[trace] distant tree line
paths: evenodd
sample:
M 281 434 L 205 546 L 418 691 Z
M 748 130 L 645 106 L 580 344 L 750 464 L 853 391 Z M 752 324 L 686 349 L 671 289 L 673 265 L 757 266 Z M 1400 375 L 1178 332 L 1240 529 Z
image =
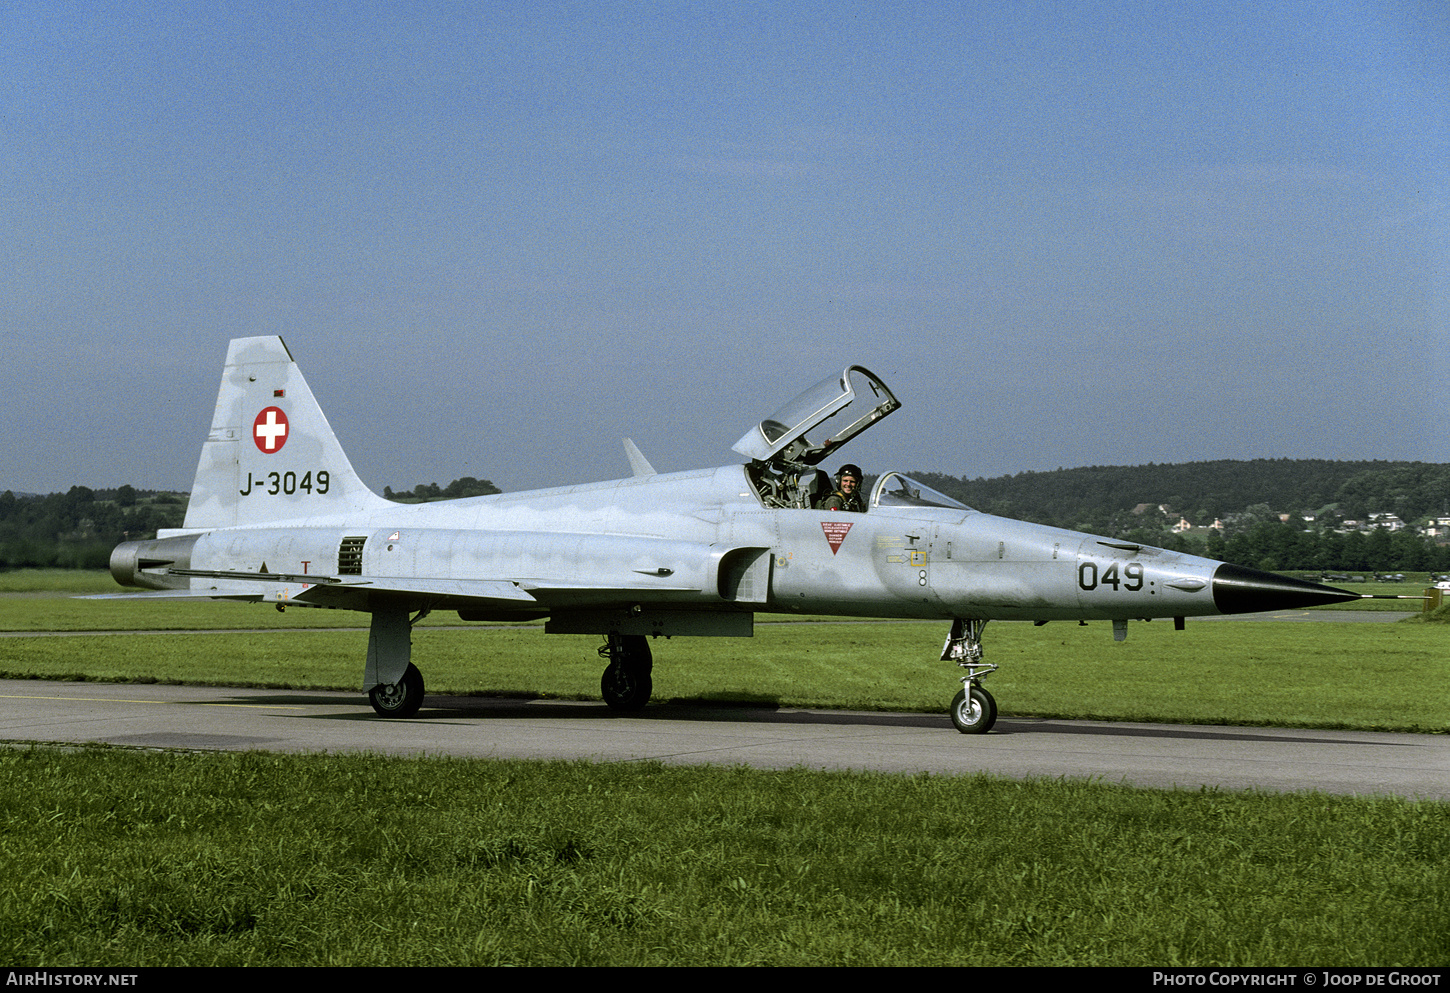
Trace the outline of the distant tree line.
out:
M 1344 462 L 1284 459 L 1112 467 L 1090 467 L 972 479 L 927 472 L 912 473 L 917 479 L 981 511 L 1198 554 L 1256 568 L 1291 571 L 1364 572 L 1450 571 L 1450 548 L 1422 535 L 1415 525 L 1450 511 L 1450 465 L 1402 462 Z M 1345 521 L 1364 521 L 1374 514 L 1392 514 L 1406 524 L 1403 530 L 1347 528 Z M 1182 517 L 1196 529 L 1177 535 L 1171 529 Z M 1133 511 L 1145 504 L 1152 509 L 1139 514 Z
M 1308 528 L 1300 521 L 1281 522 L 1276 519 L 1256 523 L 1227 537 L 1208 536 L 1204 553 L 1214 558 L 1269 571 L 1315 571 L 1326 573 L 1450 572 L 1450 546 L 1438 544 L 1409 529 L 1392 532 L 1384 529 L 1341 533 L 1325 528 Z
M 109 490 L 97 490 L 75 485 L 67 492 L 40 496 L 17 496 L 9 489 L 0 495 L 0 568 L 107 568 L 112 547 L 129 538 L 152 537 L 159 528 L 181 527 L 188 499 L 186 494 L 139 490 L 129 485 Z
M 488 495 L 499 493 L 502 491 L 488 480 L 479 480 L 472 477 L 465 477 L 455 480 L 441 489 L 436 482 L 416 485 L 411 491 L 394 492 L 390 486 L 385 486 L 383 493 L 384 498 L 397 502 L 416 503 Z
M 1391 513 L 1408 522 L 1450 511 L 1450 464 L 1399 462 L 1345 462 L 1283 459 L 1279 460 L 1221 461 L 1124 467 L 1089 467 L 971 479 L 928 472 L 914 474 L 922 481 L 982 511 L 1062 526 L 1093 525 L 1079 529 L 1102 533 L 1100 527 L 1141 504 L 1167 505 L 1193 523 L 1206 525 L 1256 505 L 1269 505 L 1277 512 L 1320 515 L 1321 510 L 1343 519 L 1364 519 L 1372 513 Z
M 8 490 L 0 495 L 0 569 L 35 568 L 107 568 L 113 546 L 125 540 L 154 537 L 158 529 L 182 527 L 189 498 L 185 493 L 142 490 L 126 485 L 111 490 L 74 486 L 67 492 L 42 496 L 18 495 Z M 416 486 L 411 492 L 395 494 L 389 487 L 383 495 L 398 502 L 418 502 L 491 494 L 501 491 L 489 481 L 466 476 L 440 488 L 437 483 Z

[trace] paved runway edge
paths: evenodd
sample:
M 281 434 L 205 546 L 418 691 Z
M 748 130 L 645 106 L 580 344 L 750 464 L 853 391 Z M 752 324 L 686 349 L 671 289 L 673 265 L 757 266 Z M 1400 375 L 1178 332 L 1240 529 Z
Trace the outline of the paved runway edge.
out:
M 12 743 L 101 743 L 129 747 L 298 752 L 374 752 L 382 754 L 740 765 L 768 768 L 856 769 L 888 772 L 1082 778 L 1154 788 L 1304 791 L 1450 801 L 1450 735 L 1187 725 L 1160 725 L 1003 717 L 988 736 L 959 736 L 945 715 L 662 704 L 625 717 L 596 702 L 436 696 L 411 720 L 383 720 L 373 715 L 361 693 L 113 683 L 0 680 L 0 739 Z

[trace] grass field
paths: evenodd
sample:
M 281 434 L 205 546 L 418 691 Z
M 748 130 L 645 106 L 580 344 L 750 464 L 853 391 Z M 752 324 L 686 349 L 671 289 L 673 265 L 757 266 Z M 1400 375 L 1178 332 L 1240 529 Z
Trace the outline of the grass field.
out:
M 1450 807 L 1384 798 L 1142 790 L 1091 782 L 590 764 L 23 747 L 0 752 L 0 959 L 12 965 L 1192 965 L 1441 966 L 1450 957 Z M 1128 642 L 1113 643 L 1110 626 L 989 624 L 987 656 L 1004 667 L 987 680 L 1005 714 L 1450 731 L 1450 628 L 1442 624 L 1229 621 L 1133 624 Z M 35 634 L 0 638 L 0 670 L 9 676 L 358 688 L 367 636 L 353 613 L 222 605 L 165 605 L 87 601 L 15 590 L 0 599 L 0 629 Z M 656 641 L 656 699 L 750 699 L 796 705 L 941 711 L 955 688 L 955 667 L 938 661 L 942 624 L 758 624 L 756 638 Z M 490 692 L 598 698 L 598 639 L 545 636 L 536 628 L 455 628 L 438 618 L 415 632 L 415 657 L 434 692 Z M 168 632 L 42 637 L 42 630 Z M 263 633 L 179 633 L 247 627 Z
M 1137 790 L 1094 783 L 570 763 L 390 759 L 373 756 L 281 756 L 262 753 L 177 754 L 36 749 L 0 752 L 0 851 L 9 867 L 0 886 L 0 958 L 10 965 L 128 965 L 1436 965 L 1450 961 L 1450 823 L 1445 806 L 1394 800 Z

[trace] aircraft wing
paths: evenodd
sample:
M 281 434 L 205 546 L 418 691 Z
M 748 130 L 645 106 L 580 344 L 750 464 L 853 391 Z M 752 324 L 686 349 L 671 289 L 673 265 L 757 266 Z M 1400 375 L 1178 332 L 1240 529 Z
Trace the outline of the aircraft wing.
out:
M 465 580 L 422 578 L 331 577 L 327 576 L 224 571 L 173 570 L 170 574 L 196 580 L 212 580 L 215 584 L 187 589 L 92 595 L 85 599 L 232 600 L 285 603 L 294 602 L 310 606 L 362 609 L 381 600 L 404 601 L 451 609 L 461 606 L 470 608 L 507 607 L 522 609 L 543 605 L 517 583 L 509 580 Z
M 611 606 L 636 600 L 656 602 L 682 597 L 699 598 L 700 590 L 696 587 L 664 587 L 646 582 L 610 587 L 543 580 L 392 578 L 365 578 L 344 583 L 312 586 L 290 598 L 319 606 L 340 606 L 357 602 L 359 598 L 415 601 L 434 609 L 467 610 L 502 608 L 513 610 L 537 609 L 541 615 L 550 609 Z
M 542 580 L 356 577 L 222 571 L 174 570 L 170 574 L 195 580 L 213 580 L 215 585 L 186 589 L 87 595 L 85 599 L 229 600 L 284 603 L 344 609 L 374 609 L 381 602 L 399 603 L 414 610 L 424 606 L 435 609 L 536 611 L 541 615 L 552 609 L 609 606 L 636 599 L 656 601 L 699 596 L 698 587 L 678 586 L 665 587 L 649 582 L 613 587 Z

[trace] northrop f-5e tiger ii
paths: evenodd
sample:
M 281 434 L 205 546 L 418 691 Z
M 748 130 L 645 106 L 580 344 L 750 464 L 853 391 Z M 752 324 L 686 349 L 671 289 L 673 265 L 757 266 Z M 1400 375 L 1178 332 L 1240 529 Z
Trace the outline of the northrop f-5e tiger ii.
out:
M 121 584 L 151 590 L 112 596 L 219 599 L 356 610 L 372 615 L 363 683 L 374 711 L 384 717 L 411 717 L 424 701 L 424 679 L 412 659 L 410 627 L 432 610 L 456 611 L 463 621 L 545 621 L 545 632 L 602 636 L 602 699 L 616 710 L 639 711 L 652 694 L 652 638 L 751 636 L 756 613 L 941 620 L 950 626 L 940 658 L 965 670 L 949 714 L 961 733 L 986 733 L 996 721 L 997 705 L 980 681 L 997 667 L 983 661 L 982 636 L 987 621 L 1110 621 L 1120 641 L 1130 619 L 1202 616 L 1305 607 L 1358 599 L 1360 594 L 1136 543 L 1006 519 L 974 510 L 898 471 L 883 471 L 867 494 L 835 510 L 833 479 L 821 465 L 852 439 L 902 405 L 880 378 L 858 365 L 832 374 L 750 428 L 734 447 L 748 463 L 657 474 L 631 441 L 624 444 L 635 474 L 620 480 L 411 505 L 384 500 L 361 483 L 281 337 L 231 340 L 209 435 L 204 443 L 183 527 L 116 546 L 110 571 Z

